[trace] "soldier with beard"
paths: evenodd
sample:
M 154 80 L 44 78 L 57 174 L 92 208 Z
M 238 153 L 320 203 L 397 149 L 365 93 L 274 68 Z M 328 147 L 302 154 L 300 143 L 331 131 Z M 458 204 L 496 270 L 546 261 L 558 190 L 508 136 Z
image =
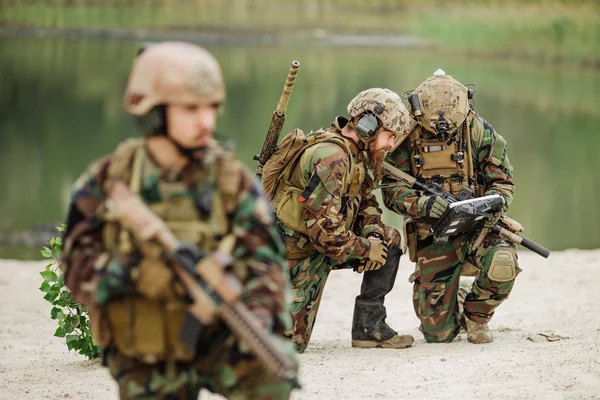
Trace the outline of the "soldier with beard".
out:
M 384 298 L 393 288 L 401 255 L 399 231 L 381 222 L 381 210 L 373 193 L 374 181 L 369 171 L 377 181 L 381 179 L 381 161 L 393 145 L 397 135 L 405 135 L 411 128 L 411 117 L 397 94 L 387 89 L 373 88 L 361 92 L 348 104 L 349 119 L 338 115 L 329 128 L 293 137 L 294 131 L 283 139 L 278 150 L 264 166 L 263 184 L 273 203 L 284 238 L 289 264 L 294 296 L 291 311 L 294 322 L 293 330 L 288 332 L 300 353 L 308 346 L 327 277 L 332 269 L 352 268 L 359 273 L 364 273 L 360 296 L 356 298 L 352 329 L 352 346 L 366 348 L 405 348 L 412 345 L 414 338 L 406 335 L 401 336 L 387 325 Z M 293 158 L 286 156 L 295 150 Z M 299 149 L 291 150 L 299 142 Z
M 514 197 L 513 168 L 509 160 L 506 141 L 485 119 L 480 116 L 470 102 L 474 92 L 442 70 L 438 70 L 410 93 L 408 98 L 412 113 L 417 123 L 413 131 L 390 155 L 390 161 L 405 172 L 424 182 L 438 184 L 448 193 L 456 195 L 464 188 L 470 188 L 476 197 L 496 194 L 502 196 L 505 205 L 502 211 L 497 213 L 482 226 L 475 225 L 472 232 L 454 236 L 446 242 L 435 242 L 431 228 L 450 206 L 444 198 L 407 187 L 402 184 L 392 185 L 383 191 L 383 199 L 388 208 L 406 217 L 405 222 L 409 252 L 409 256 L 417 265 L 409 280 L 414 283 L 413 296 L 414 309 L 421 322 L 420 328 L 427 342 L 451 342 L 459 333 L 461 326 L 467 331 L 468 341 L 479 345 L 494 341 L 488 323 L 497 308 L 509 295 L 520 270 L 515 245 L 486 229 L 496 224 L 508 209 Z M 477 275 L 473 285 L 459 283 L 462 274 Z M 481 234 L 483 243 L 476 245 Z

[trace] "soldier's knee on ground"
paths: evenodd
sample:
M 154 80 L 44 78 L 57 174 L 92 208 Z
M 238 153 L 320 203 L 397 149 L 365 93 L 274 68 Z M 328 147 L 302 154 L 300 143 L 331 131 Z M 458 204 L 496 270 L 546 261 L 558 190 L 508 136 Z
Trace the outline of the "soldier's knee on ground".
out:
M 420 282 L 415 284 L 413 300 L 417 315 L 421 322 L 420 329 L 428 343 L 433 343 L 450 342 L 459 334 L 460 326 L 452 305 L 457 303 L 452 300 L 452 296 L 456 297 L 456 293 L 451 293 L 448 290 L 448 283 L 442 282 Z

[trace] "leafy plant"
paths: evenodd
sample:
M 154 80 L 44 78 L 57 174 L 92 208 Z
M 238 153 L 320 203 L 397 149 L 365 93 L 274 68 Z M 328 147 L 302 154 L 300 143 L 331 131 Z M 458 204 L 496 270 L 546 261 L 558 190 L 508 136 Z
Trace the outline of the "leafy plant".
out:
M 87 309 L 73 300 L 64 282 L 64 278 L 60 270 L 60 253 L 63 245 L 61 237 L 53 237 L 49 243 L 49 247 L 43 247 L 40 252 L 45 258 L 52 259 L 51 263 L 46 266 L 44 271 L 40 272 L 43 281 L 39 289 L 45 294 L 44 299 L 53 305 L 49 316 L 58 322 L 58 327 L 54 333 L 55 337 L 65 338 L 68 349 L 73 350 L 89 359 L 99 357 L 99 349 L 93 340 L 89 323 L 89 317 Z M 63 224 L 56 229 L 61 232 L 65 231 L 67 225 Z

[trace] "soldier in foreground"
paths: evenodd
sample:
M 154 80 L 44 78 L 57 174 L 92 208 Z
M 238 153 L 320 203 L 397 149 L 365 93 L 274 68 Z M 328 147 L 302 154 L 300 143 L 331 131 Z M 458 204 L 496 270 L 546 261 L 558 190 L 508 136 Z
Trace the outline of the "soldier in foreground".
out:
M 384 202 L 388 208 L 409 218 L 404 221 L 411 260 L 417 263 L 416 270 L 409 279 L 414 285 L 414 309 L 422 324 L 420 328 L 428 342 L 450 342 L 456 337 L 462 325 L 467 330 L 469 343 L 492 343 L 493 338 L 488 326 L 496 308 L 508 297 L 519 270 L 515 245 L 494 234 L 486 234 L 502 217 L 512 202 L 514 190 L 513 169 L 509 161 L 505 139 L 494 131 L 491 125 L 478 114 L 469 102 L 473 92 L 452 77 L 439 70 L 411 93 L 408 99 L 417 124 L 409 136 L 390 155 L 389 159 L 401 170 L 422 181 L 438 183 L 447 192 L 455 195 L 465 187 L 472 188 L 475 197 L 497 194 L 504 198 L 504 208 L 485 222 L 484 226 L 469 233 L 452 237 L 445 243 L 435 243 L 430 227 L 448 210 L 448 202 L 440 195 L 427 195 L 423 192 L 401 185 L 384 189 Z M 468 284 L 459 292 L 459 281 L 462 271 L 469 266 L 475 266 L 476 278 L 471 288 Z
M 293 303 L 291 309 L 295 327 L 289 333 L 299 352 L 304 352 L 308 345 L 327 278 L 332 269 L 353 268 L 364 275 L 360 294 L 356 299 L 352 328 L 352 346 L 366 348 L 407 348 L 414 342 L 412 336 L 401 336 L 387 325 L 384 298 L 393 287 L 401 254 L 399 232 L 381 222 L 381 210 L 373 193 L 374 183 L 369 171 L 379 180 L 381 176 L 381 161 L 394 142 L 395 136 L 409 130 L 411 120 L 398 95 L 386 89 L 374 88 L 362 92 L 348 104 L 349 119 L 339 116 L 329 128 L 305 135 L 301 130 L 294 130 L 282 140 L 278 149 L 264 165 L 262 179 L 263 185 L 274 206 L 284 238 L 293 289 Z
M 288 399 L 292 384 L 266 372 L 257 359 L 219 318 L 199 329 L 195 347 L 184 344 L 182 335 L 190 301 L 197 293 L 186 292 L 166 249 L 155 240 L 143 240 L 111 212 L 111 203 L 104 200 L 121 181 L 164 221 L 176 239 L 189 243 L 215 260 L 233 259 L 222 266 L 241 283 L 241 300 L 256 320 L 293 359 L 294 347 L 282 334 L 291 327 L 288 309 L 289 286 L 283 244 L 278 235 L 268 201 L 249 173 L 230 152 L 213 139 L 219 108 L 224 100 L 225 90 L 221 70 L 215 58 L 203 48 L 183 42 L 165 42 L 149 46 L 139 55 L 132 69 L 124 101 L 125 109 L 135 117 L 144 139 L 131 139 L 120 144 L 114 153 L 93 163 L 76 183 L 69 213 L 62 264 L 66 283 L 75 299 L 88 307 L 95 339 L 103 351 L 103 361 L 118 384 L 121 398 L 196 399 L 202 387 L 230 398 L 266 399 Z M 178 255 L 184 259 L 193 255 L 189 248 Z M 200 305 L 201 314 L 209 307 Z

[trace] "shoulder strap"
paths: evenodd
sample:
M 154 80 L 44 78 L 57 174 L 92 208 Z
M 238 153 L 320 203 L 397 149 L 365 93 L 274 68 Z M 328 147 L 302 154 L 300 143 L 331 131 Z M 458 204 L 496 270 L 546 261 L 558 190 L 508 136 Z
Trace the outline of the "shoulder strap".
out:
M 131 138 L 119 144 L 116 149 L 110 157 L 110 161 L 107 171 L 107 183 L 115 179 L 119 179 L 129 183 L 131 190 L 138 194 L 140 189 L 141 171 L 143 163 L 143 156 L 144 150 L 142 138 Z M 135 164 L 132 169 L 132 162 Z
M 229 214 L 233 213 L 237 205 L 237 199 L 242 177 L 242 170 L 233 152 L 228 150 L 223 150 L 218 158 L 217 181 L 217 186 L 223 202 L 224 210 Z

